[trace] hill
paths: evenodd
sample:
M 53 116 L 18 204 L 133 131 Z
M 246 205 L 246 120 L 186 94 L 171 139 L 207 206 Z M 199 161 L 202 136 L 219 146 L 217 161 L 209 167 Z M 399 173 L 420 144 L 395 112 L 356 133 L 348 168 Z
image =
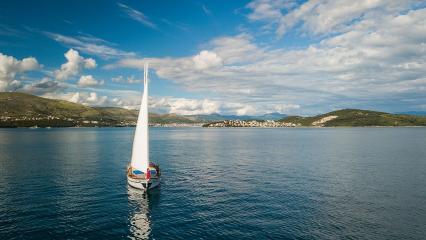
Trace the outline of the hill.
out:
M 22 93 L 14 93 L 4 92 L 0 94 L 0 127 L 29 127 L 33 126 L 46 127 L 62 127 L 85 126 L 132 126 L 136 124 L 138 111 L 114 107 L 91 107 L 62 100 L 49 99 Z M 151 124 L 180 123 L 194 123 L 190 119 L 172 114 L 158 114 L 152 113 L 149 120 Z
M 369 126 L 426 126 L 426 117 L 409 115 L 393 114 L 382 112 L 354 109 L 344 109 L 310 117 L 290 116 L 279 121 L 286 123 L 293 123 L 300 126 L 334 127 L 339 127 L 348 126 L 352 127 Z

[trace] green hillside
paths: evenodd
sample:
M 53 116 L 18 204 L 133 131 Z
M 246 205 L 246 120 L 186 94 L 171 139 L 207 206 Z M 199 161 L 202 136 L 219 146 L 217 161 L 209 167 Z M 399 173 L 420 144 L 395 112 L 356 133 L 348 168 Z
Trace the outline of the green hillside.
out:
M 282 122 L 293 123 L 303 126 L 334 127 L 353 126 L 353 127 L 362 126 L 426 126 L 426 117 L 406 115 L 393 114 L 382 112 L 354 109 L 345 109 L 331 112 L 311 117 L 290 116 L 281 120 Z
M 0 127 L 29 127 L 33 126 L 46 127 L 48 126 L 53 127 L 91 126 L 132 126 L 136 124 L 138 114 L 138 110 L 131 110 L 114 107 L 91 107 L 66 101 L 44 98 L 22 93 L 10 93 L 4 92 L 0 94 Z M 155 124 L 178 123 L 194 123 L 190 119 L 172 114 L 160 114 L 150 113 L 150 123 Z
M 22 93 L 16 93 L 2 92 L 0 95 L 0 112 L 2 116 L 6 115 L 16 117 L 22 116 L 26 116 L 30 117 L 35 116 L 54 115 L 56 116 L 67 117 L 86 116 L 88 117 L 95 116 L 99 113 L 94 108 L 88 107 L 83 105 L 61 100 L 56 100 L 44 98 Z

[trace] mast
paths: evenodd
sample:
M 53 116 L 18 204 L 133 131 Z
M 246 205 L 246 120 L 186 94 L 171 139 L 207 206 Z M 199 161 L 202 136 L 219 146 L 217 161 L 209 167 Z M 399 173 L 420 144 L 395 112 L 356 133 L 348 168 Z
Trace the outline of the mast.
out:
M 146 173 L 147 169 L 149 165 L 149 140 L 148 117 L 148 63 L 145 63 L 144 68 L 144 88 L 141 103 L 140 109 L 137 122 L 134 138 L 132 151 L 131 166 L 133 168 Z

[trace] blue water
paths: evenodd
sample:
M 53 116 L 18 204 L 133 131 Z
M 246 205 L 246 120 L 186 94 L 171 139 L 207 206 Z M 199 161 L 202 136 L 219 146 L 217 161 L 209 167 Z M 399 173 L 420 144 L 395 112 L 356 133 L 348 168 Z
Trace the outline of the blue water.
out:
M 151 129 L 151 158 L 161 165 L 164 180 L 160 188 L 146 196 L 128 187 L 126 181 L 126 166 L 129 161 L 134 128 L 89 128 L 85 129 L 0 129 L 0 239 L 201 239 L 424 239 L 426 235 L 426 128 L 339 128 L 317 129 L 241 129 L 161 128 Z

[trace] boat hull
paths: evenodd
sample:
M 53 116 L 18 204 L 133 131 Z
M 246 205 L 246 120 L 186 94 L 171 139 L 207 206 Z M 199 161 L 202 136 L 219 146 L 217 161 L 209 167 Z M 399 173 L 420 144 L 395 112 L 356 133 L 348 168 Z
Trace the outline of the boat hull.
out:
M 152 189 L 159 186 L 161 181 L 161 178 L 152 178 L 148 180 L 146 179 L 138 179 L 127 176 L 127 180 L 129 185 L 132 187 L 146 191 L 150 189 Z

